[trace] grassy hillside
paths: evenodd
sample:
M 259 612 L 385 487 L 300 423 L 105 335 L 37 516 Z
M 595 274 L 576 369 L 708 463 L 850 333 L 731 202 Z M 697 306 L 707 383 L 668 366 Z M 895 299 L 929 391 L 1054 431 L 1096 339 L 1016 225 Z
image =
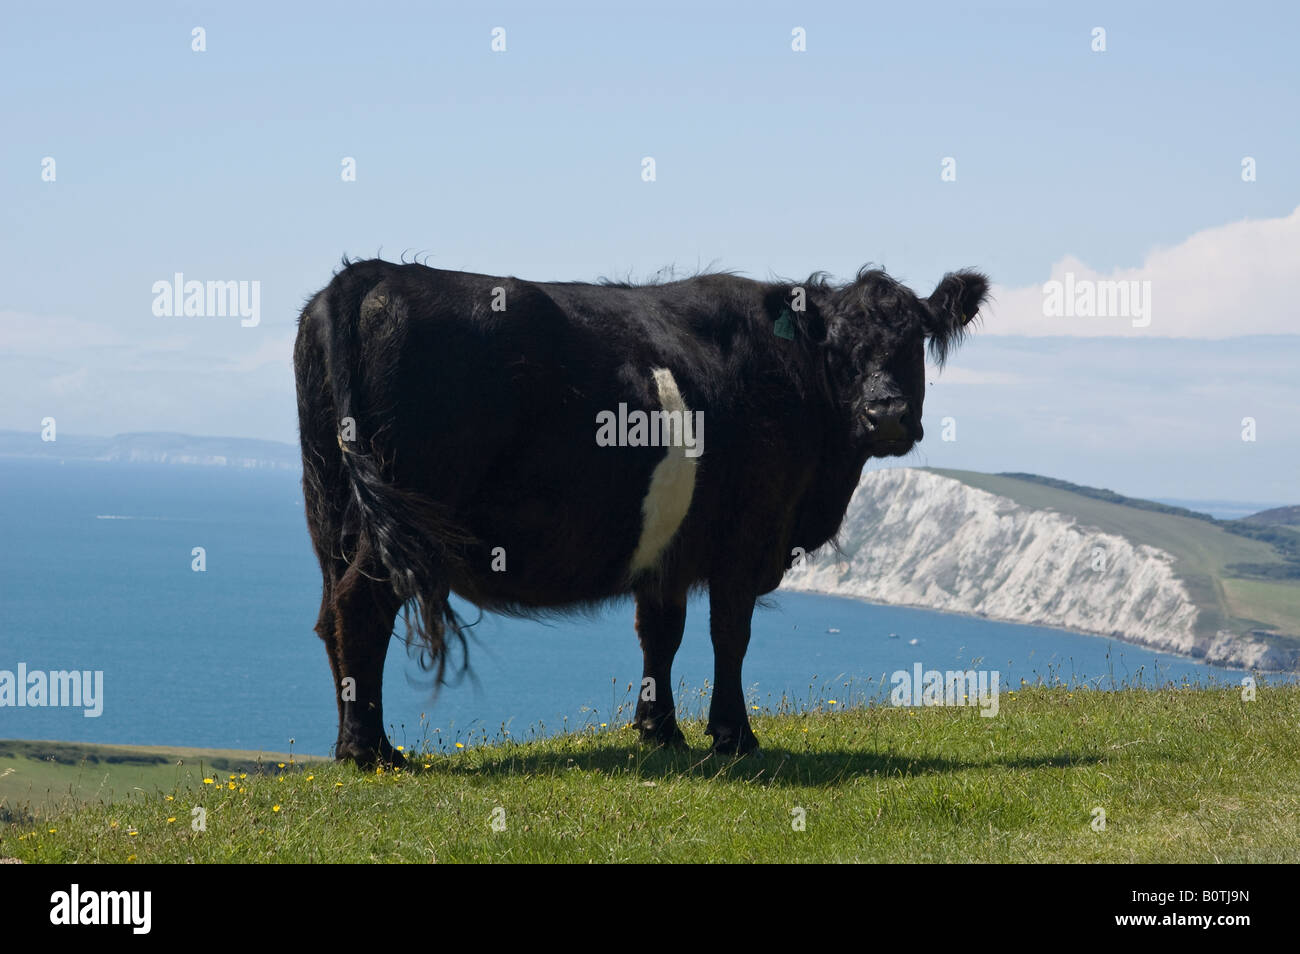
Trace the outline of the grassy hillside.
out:
M 1295 527 L 1300 527 L 1300 505 L 1294 505 L 1262 511 L 1242 518 L 1244 522 L 1268 525 Z
M 1201 611 L 1197 623 L 1198 633 L 1209 636 L 1222 628 L 1238 632 L 1258 631 L 1283 645 L 1300 645 L 1300 579 L 1263 579 L 1245 576 L 1232 569 L 1233 565 L 1286 566 L 1286 561 L 1270 543 L 1227 531 L 1223 523 L 1207 517 L 1184 515 L 1173 508 L 1141 501 L 1142 507 L 1117 499 L 1106 499 L 1023 478 L 956 470 L 936 469 L 932 471 L 1004 497 L 1030 508 L 1050 510 L 1076 517 L 1081 523 L 1165 550 L 1176 558 L 1176 569 Z
M 766 748 L 763 758 L 721 759 L 705 755 L 701 723 L 684 726 L 693 750 L 679 754 L 641 747 L 628 727 L 416 758 L 408 771 L 368 772 L 331 764 L 298 765 L 273 774 L 227 772 L 150 787 L 111 782 L 124 799 L 86 804 L 38 821 L 0 826 L 0 854 L 31 862 L 674 861 L 914 861 L 1297 862 L 1300 850 L 1300 687 L 1260 689 L 1252 702 L 1235 689 L 1091 690 L 1040 687 L 1002 693 L 1000 714 L 986 719 L 970 708 L 867 708 L 758 715 L 754 726 Z M 189 823 L 195 806 L 206 811 L 206 831 L 195 832 Z M 1099 808 L 1105 812 L 1105 830 L 1092 827 Z
M 17 818 L 42 818 L 82 803 L 119 801 L 137 793 L 196 789 L 211 772 L 250 773 L 294 762 L 292 755 L 231 750 L 99 745 L 77 743 L 10 740 L 0 740 L 0 822 Z

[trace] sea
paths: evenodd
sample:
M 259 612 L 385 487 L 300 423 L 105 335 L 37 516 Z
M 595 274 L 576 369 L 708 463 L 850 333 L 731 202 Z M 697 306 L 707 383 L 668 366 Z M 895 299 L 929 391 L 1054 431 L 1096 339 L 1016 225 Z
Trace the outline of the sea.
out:
M 337 714 L 325 651 L 313 630 L 320 599 L 320 575 L 307 535 L 299 475 L 291 471 L 116 462 L 0 459 L 0 670 L 102 672 L 100 714 L 87 717 L 85 708 L 0 706 L 0 738 L 223 748 L 328 755 L 335 738 Z M 997 671 L 1002 691 L 1042 681 L 1105 690 L 1128 685 L 1240 685 L 1244 674 L 1102 638 L 1053 629 L 779 590 L 757 609 L 743 676 L 750 705 L 772 709 L 888 702 L 896 671 L 965 669 Z M 630 599 L 592 616 L 535 621 L 484 615 L 462 602 L 457 608 L 471 621 L 470 676 L 438 690 L 395 635 L 385 673 L 385 717 L 394 743 L 445 749 L 508 737 L 520 739 L 567 730 L 625 731 L 639 689 L 641 665 Z M 688 714 L 705 712 L 712 665 L 706 596 L 689 605 L 685 637 L 673 671 L 678 701 Z

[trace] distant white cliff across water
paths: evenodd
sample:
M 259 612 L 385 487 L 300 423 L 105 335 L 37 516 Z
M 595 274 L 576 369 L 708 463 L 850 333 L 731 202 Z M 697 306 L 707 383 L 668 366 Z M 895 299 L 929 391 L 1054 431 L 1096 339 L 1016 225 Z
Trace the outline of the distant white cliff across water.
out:
M 783 583 L 785 589 L 823 593 L 1097 634 L 1225 666 L 1276 671 L 1296 670 L 1300 661 L 1292 629 L 1256 630 L 1214 609 L 1200 593 L 1211 589 L 1199 575 L 1184 572 L 1181 556 L 1143 541 L 1151 533 L 1116 532 L 1128 516 L 1138 526 L 1170 521 L 1170 531 L 1229 535 L 1218 522 L 1144 511 L 1108 516 L 1103 508 L 1120 506 L 1079 498 L 1111 527 L 1092 526 L 1069 511 L 1072 495 L 1056 491 L 1057 507 L 1033 507 L 938 471 L 898 468 L 865 472 L 852 499 L 839 536 L 841 553 L 826 547 L 790 570 Z M 1283 604 L 1294 595 L 1294 609 L 1300 617 L 1300 584 L 1278 583 Z M 1233 539 L 1229 542 L 1250 548 L 1257 541 Z M 1008 479 L 991 475 L 970 475 L 995 481 Z

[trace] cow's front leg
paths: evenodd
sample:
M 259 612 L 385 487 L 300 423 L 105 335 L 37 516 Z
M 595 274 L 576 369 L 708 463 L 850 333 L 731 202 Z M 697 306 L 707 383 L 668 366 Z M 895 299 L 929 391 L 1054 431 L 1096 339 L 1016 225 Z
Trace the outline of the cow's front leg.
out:
M 643 674 L 634 721 L 643 742 L 681 748 L 686 745 L 685 737 L 678 726 L 671 684 L 671 669 L 673 660 L 682 640 L 686 612 L 685 595 L 668 598 L 639 593 L 636 602 L 636 628 L 643 653 Z
M 396 765 L 404 764 L 405 758 L 391 746 L 383 728 L 382 683 L 384 662 L 400 602 L 387 582 L 377 578 L 378 573 L 364 573 L 354 564 L 344 575 L 334 590 L 335 638 L 332 645 L 337 692 L 340 700 L 340 722 L 335 754 L 337 760 L 351 760 L 361 766 L 369 766 L 379 762 Z
M 722 754 L 744 754 L 758 749 L 758 742 L 751 729 L 745 707 L 742 683 L 742 662 L 748 646 L 755 597 L 746 589 L 734 586 L 712 583 L 710 587 L 710 628 L 715 657 L 715 678 L 706 732 L 713 737 L 712 751 Z

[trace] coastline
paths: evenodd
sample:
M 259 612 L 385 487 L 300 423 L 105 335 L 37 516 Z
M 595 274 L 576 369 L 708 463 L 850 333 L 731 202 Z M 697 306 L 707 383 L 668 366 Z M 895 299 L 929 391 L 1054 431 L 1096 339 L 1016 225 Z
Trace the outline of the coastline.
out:
M 876 606 L 891 608 L 923 610 L 952 616 L 1013 625 L 1044 628 L 1094 638 L 1113 640 L 1124 645 L 1149 650 L 1185 661 L 1210 665 L 1243 673 L 1265 673 L 1289 676 L 1300 676 L 1296 669 L 1276 668 L 1241 662 L 1234 653 L 1212 656 L 1206 652 L 1198 655 L 1147 642 L 1118 632 L 1107 633 L 1059 624 L 1050 620 L 1018 619 L 981 613 L 974 613 L 910 602 L 889 602 L 825 588 L 808 586 L 788 586 L 783 583 L 776 592 L 805 593 L 833 597 Z M 1262 647 L 1267 655 L 1277 650 L 1260 640 L 1224 632 L 1234 643 L 1246 639 L 1252 645 Z

